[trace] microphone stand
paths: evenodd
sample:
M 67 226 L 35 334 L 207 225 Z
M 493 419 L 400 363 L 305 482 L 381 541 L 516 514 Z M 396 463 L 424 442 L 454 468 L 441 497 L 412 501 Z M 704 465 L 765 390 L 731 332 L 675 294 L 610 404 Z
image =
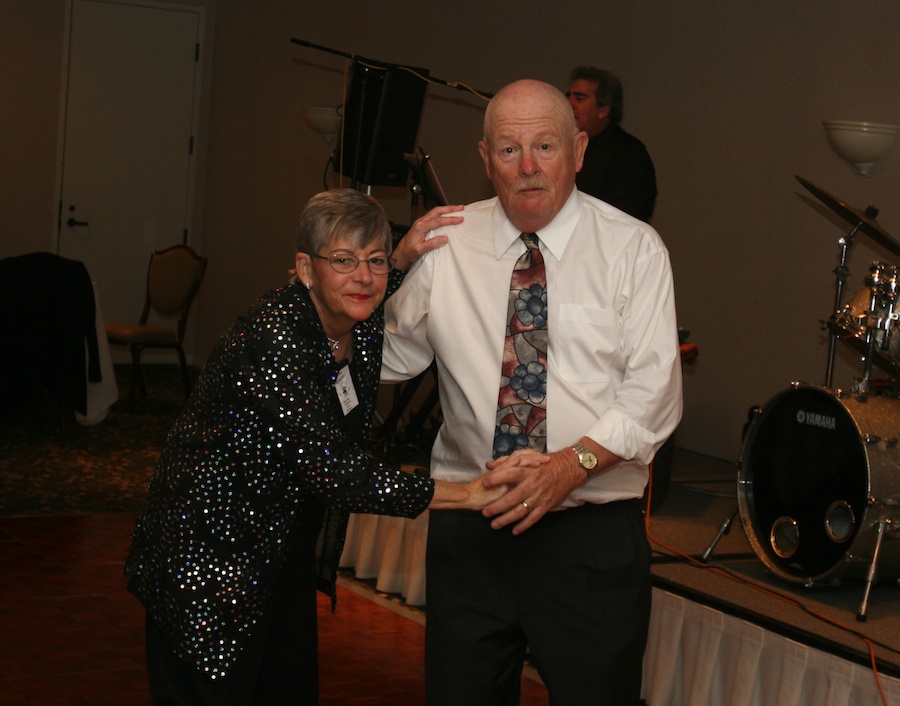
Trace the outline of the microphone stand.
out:
M 378 67 L 402 69 L 417 74 L 419 70 L 414 67 L 404 65 L 378 61 L 370 61 L 356 55 L 336 49 L 314 44 L 307 41 L 292 37 L 290 41 L 295 44 L 313 49 L 330 53 L 354 60 L 362 61 L 370 63 Z M 461 91 L 469 91 L 483 98 L 492 98 L 494 94 L 484 91 L 473 89 L 457 82 L 449 81 L 435 77 L 429 74 L 427 81 L 434 83 Z
M 444 80 L 430 75 L 429 71 L 419 68 L 386 62 L 371 60 L 340 50 L 315 44 L 304 40 L 292 37 L 291 43 L 347 58 L 360 65 L 363 69 L 361 73 L 363 81 L 360 96 L 360 108 L 356 127 L 357 128 L 353 159 L 353 173 L 351 179 L 351 187 L 356 189 L 359 181 L 358 169 L 361 159 L 363 126 L 366 102 L 370 85 L 370 80 L 373 71 L 394 69 L 407 71 L 425 81 L 464 91 L 468 90 L 481 97 L 487 99 L 491 98 L 493 94 L 473 89 L 458 83 Z M 344 167 L 345 157 L 341 148 L 341 163 L 338 168 Z M 367 194 L 372 195 L 371 185 L 367 185 Z M 427 76 L 421 75 L 424 70 Z

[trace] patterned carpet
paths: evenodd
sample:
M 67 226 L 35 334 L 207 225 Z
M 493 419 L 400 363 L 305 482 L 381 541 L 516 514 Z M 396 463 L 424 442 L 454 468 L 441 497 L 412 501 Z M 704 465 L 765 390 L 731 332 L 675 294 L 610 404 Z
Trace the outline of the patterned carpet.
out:
M 148 398 L 137 400 L 134 413 L 127 410 L 128 387 L 130 379 L 128 366 L 115 366 L 120 398 L 104 421 L 94 426 L 81 426 L 73 419 L 61 418 L 55 403 L 47 399 L 36 399 L 30 408 L 0 418 L 0 515 L 61 515 L 136 511 L 140 509 L 162 444 L 184 401 L 177 366 L 152 365 L 144 367 Z

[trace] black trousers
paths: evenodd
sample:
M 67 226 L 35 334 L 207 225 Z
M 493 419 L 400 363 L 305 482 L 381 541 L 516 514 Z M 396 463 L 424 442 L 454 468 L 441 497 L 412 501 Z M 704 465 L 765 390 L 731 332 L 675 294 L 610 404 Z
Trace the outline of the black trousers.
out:
M 153 706 L 316 706 L 318 699 L 317 613 L 315 563 L 315 543 L 322 515 L 317 509 L 304 517 L 289 559 L 278 578 L 270 604 L 239 654 L 235 664 L 223 680 L 212 680 L 176 655 L 170 642 L 150 616 L 145 619 L 148 669 Z
M 519 701 L 520 682 L 526 650 L 547 686 L 552 706 L 628 706 L 639 704 L 643 657 L 649 624 L 651 594 L 649 545 L 646 538 L 641 499 L 598 505 L 591 504 L 546 515 L 535 526 L 516 538 L 509 529 L 495 531 L 479 513 L 459 511 L 431 511 L 427 552 L 426 703 L 431 706 L 515 706 Z

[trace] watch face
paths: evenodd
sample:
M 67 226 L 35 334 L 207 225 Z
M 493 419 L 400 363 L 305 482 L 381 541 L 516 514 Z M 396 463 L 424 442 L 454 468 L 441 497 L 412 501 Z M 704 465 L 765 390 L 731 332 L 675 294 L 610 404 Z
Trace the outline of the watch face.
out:
M 598 459 L 590 449 L 581 443 L 579 442 L 573 447 L 578 457 L 579 463 L 582 467 L 589 470 L 593 468 L 597 465 Z

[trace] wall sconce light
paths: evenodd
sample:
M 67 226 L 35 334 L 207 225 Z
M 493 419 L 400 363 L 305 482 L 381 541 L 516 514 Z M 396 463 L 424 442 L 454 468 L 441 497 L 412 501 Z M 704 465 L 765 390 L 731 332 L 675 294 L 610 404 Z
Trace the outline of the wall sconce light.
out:
M 341 122 L 341 116 L 337 109 L 321 107 L 308 106 L 304 108 L 304 116 L 307 123 L 313 130 L 321 135 L 326 143 L 333 144 L 335 140 L 335 137 L 340 128 Z
M 900 126 L 856 121 L 832 121 L 823 121 L 829 143 L 836 154 L 848 162 L 860 175 L 867 176 L 880 164 L 890 150 Z

